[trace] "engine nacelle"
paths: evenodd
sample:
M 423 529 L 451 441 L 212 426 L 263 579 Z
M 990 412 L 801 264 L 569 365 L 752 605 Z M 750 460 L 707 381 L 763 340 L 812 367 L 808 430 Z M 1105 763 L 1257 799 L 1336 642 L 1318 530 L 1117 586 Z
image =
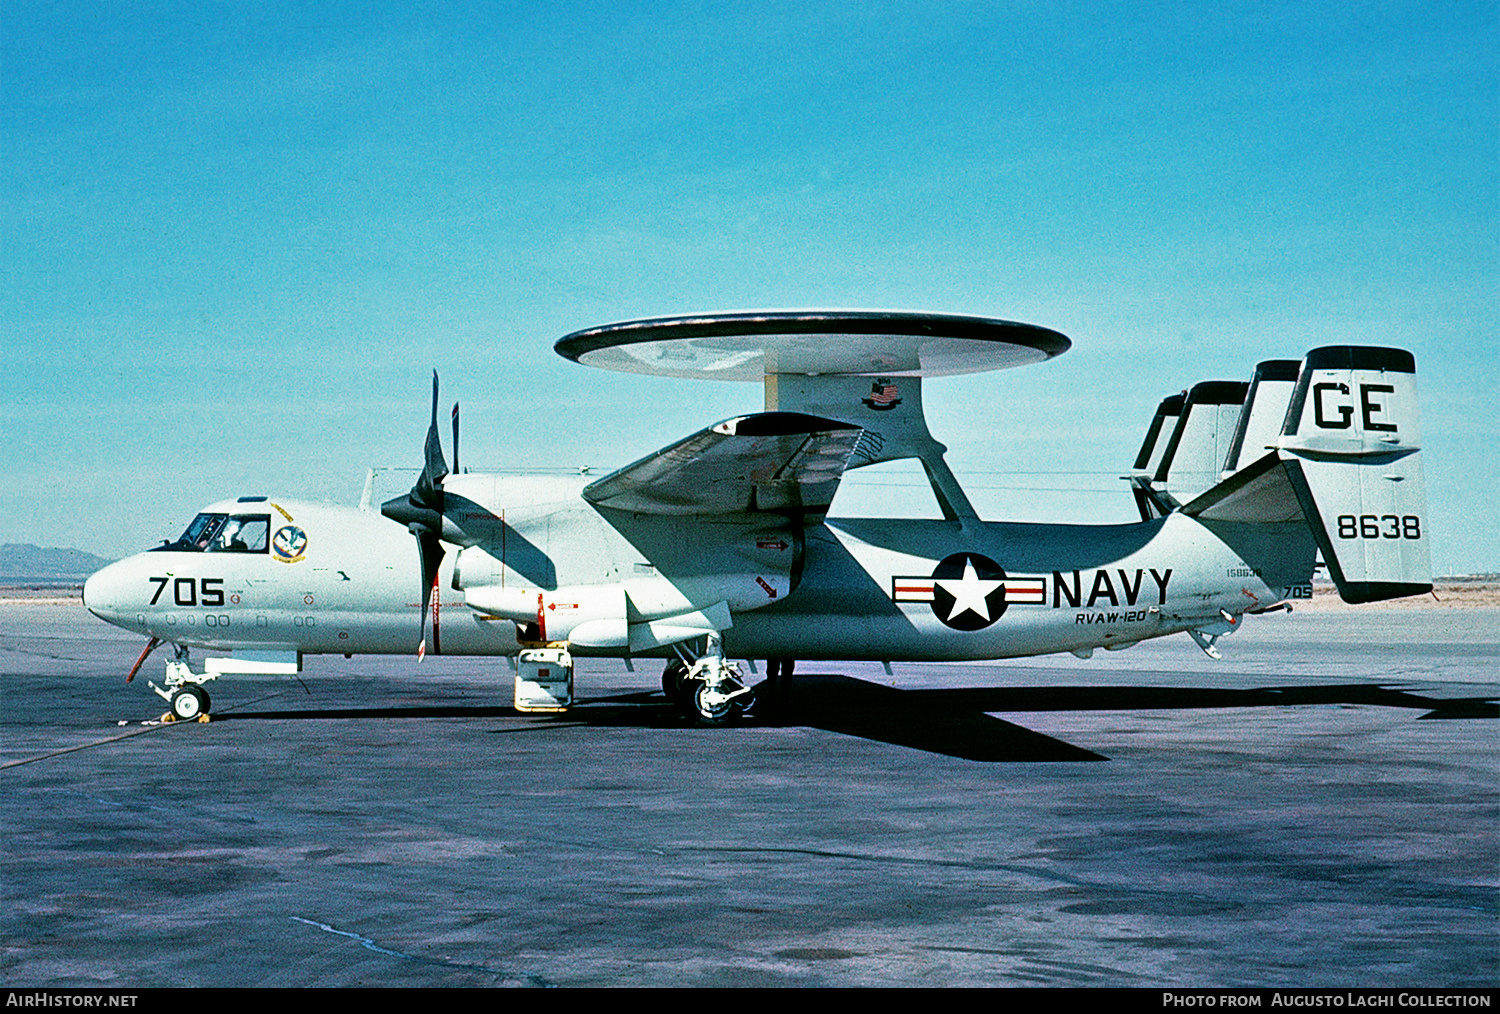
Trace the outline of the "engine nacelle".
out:
M 582 586 L 550 590 L 490 586 L 465 589 L 465 600 L 470 607 L 485 614 L 511 620 L 519 625 L 535 624 L 536 639 L 542 641 L 568 641 L 576 627 L 594 621 L 616 621 L 623 626 L 626 621 L 625 588 L 619 584 L 595 586 Z

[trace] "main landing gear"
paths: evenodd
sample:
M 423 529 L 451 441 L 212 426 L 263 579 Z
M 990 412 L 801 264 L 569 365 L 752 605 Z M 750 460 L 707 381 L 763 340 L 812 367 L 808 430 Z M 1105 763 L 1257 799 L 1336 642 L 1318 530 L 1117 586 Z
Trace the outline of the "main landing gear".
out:
M 203 684 L 217 677 L 217 673 L 194 674 L 189 667 L 187 650 L 178 646 L 175 658 L 167 663 L 163 687 L 149 680 L 147 685 L 169 705 L 169 711 L 163 715 L 163 721 L 187 721 L 208 722 L 211 703 L 210 697 Z
M 746 683 L 738 665 L 724 658 L 721 638 L 716 633 L 707 635 L 705 651 L 689 664 L 686 658 L 669 662 L 662 676 L 663 689 L 669 699 L 708 724 L 724 724 L 738 719 L 754 702 L 754 692 Z

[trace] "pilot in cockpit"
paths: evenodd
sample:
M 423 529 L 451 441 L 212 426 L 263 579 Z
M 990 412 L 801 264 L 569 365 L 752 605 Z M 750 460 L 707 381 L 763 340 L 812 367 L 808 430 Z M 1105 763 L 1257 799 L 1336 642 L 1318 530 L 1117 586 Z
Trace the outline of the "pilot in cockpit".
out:
M 216 547 L 219 551 L 242 552 L 248 551 L 248 547 L 240 536 L 241 530 L 241 519 L 232 517 L 226 522 L 218 537 L 218 547 Z
M 230 516 L 218 540 L 223 552 L 257 553 L 265 551 L 268 525 L 268 519 L 263 516 Z

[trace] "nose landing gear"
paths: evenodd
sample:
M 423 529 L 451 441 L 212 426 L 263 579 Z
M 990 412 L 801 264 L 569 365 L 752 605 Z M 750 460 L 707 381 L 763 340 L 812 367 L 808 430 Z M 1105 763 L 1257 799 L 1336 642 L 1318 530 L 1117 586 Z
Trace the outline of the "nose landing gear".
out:
M 174 659 L 166 663 L 166 674 L 161 687 L 153 681 L 148 681 L 148 686 L 169 705 L 170 710 L 161 717 L 164 722 L 187 721 L 208 722 L 211 703 L 210 696 L 202 684 L 217 677 L 217 672 L 193 673 L 189 667 L 187 650 L 179 646 Z

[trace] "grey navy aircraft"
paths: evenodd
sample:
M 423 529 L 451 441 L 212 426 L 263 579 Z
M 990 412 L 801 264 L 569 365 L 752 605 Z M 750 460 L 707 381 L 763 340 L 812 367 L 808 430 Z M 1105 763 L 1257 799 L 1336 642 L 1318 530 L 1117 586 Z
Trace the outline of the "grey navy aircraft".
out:
M 374 508 L 369 483 L 359 509 L 254 494 L 209 504 L 176 540 L 105 567 L 85 583 L 84 604 L 99 618 L 149 638 L 131 677 L 158 644 L 174 648 L 160 693 L 176 720 L 207 719 L 209 682 L 227 674 L 297 674 L 305 654 L 410 653 L 507 657 L 515 671 L 515 705 L 522 710 L 561 711 L 572 705 L 575 657 L 664 659 L 663 690 L 706 723 L 728 722 L 751 708 L 756 692 L 737 660 L 767 660 L 766 696 L 783 694 L 795 660 L 891 662 L 1000 659 L 1127 648 L 1147 639 L 1185 632 L 1208 654 L 1249 615 L 1281 611 L 1307 596 L 1320 553 L 1342 598 L 1357 604 L 1431 590 L 1414 357 L 1401 349 L 1338 345 L 1259 364 L 1248 382 L 1208 381 L 1162 400 L 1127 478 L 1141 520 L 1112 526 L 981 521 L 923 417 L 922 379 L 1039 363 L 1067 351 L 1070 340 L 1044 327 L 967 316 L 857 311 L 776 311 L 649 319 L 590 328 L 561 338 L 555 351 L 581 364 L 634 373 L 763 383 L 766 411 L 723 420 L 605 476 L 533 477 L 457 470 L 458 405 L 453 406 L 453 471 L 440 444 L 436 376 L 422 472 L 410 492 Z M 942 513 L 941 520 L 828 517 L 844 472 L 900 458 L 919 461 Z

